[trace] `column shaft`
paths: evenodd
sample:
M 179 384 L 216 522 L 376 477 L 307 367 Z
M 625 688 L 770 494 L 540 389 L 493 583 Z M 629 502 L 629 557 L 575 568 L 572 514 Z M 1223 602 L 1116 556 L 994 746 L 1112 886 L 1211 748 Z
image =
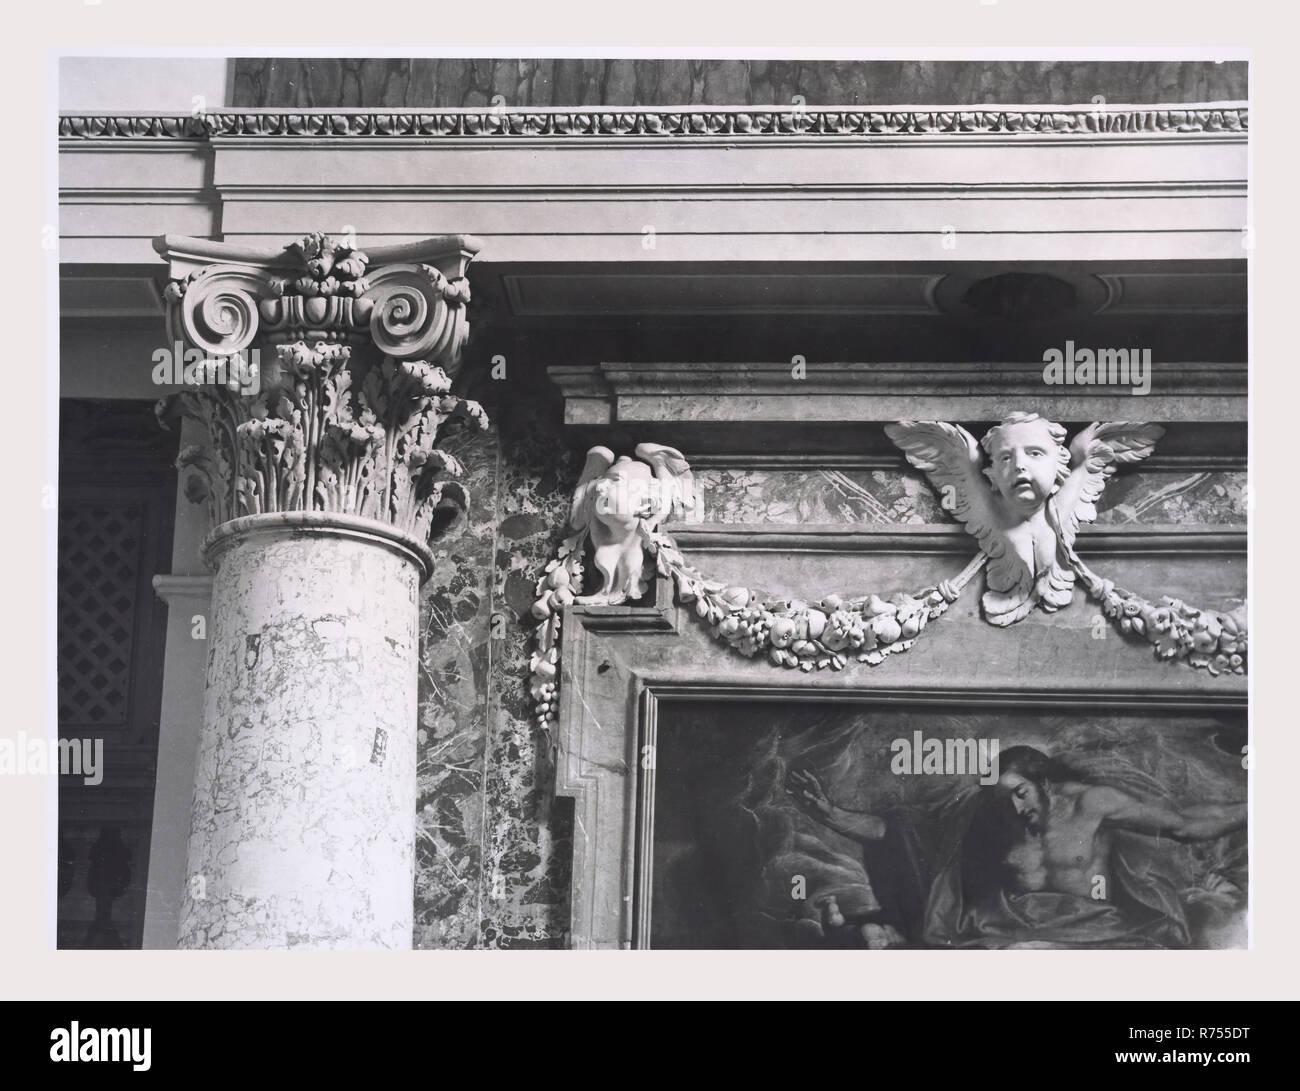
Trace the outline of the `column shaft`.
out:
M 227 244 L 167 237 L 156 241 L 174 274 L 166 292 L 169 334 L 187 349 L 185 388 L 159 403 L 164 421 L 179 413 L 205 425 L 208 443 L 184 445 L 179 458 L 188 497 L 209 501 L 213 527 L 203 553 L 214 572 L 204 699 L 179 930 L 181 948 L 410 948 L 413 934 L 419 585 L 433 571 L 428 541 L 440 508 L 466 505 L 459 464 L 437 446 L 443 424 L 486 428 L 482 407 L 453 395 L 445 364 L 454 368 L 467 332 L 465 267 L 478 246 L 465 236 L 449 236 L 370 252 L 316 232 L 279 251 L 249 251 Z
M 206 948 L 409 948 L 412 931 L 418 587 L 422 562 L 383 526 L 305 524 L 300 514 L 254 516 L 225 524 L 206 551 L 215 569 L 203 731 L 198 759 L 180 946 Z

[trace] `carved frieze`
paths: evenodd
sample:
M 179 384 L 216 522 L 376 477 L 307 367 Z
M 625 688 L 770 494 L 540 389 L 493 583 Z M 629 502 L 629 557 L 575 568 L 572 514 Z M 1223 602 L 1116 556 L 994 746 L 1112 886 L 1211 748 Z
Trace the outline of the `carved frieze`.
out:
M 567 606 L 615 606 L 640 599 L 649 589 L 648 561 L 712 635 L 740 655 L 803 671 L 842 670 L 851 661 L 875 665 L 913 645 L 927 624 L 943 615 L 982 568 L 987 574 L 982 606 L 985 619 L 998 628 L 1018 623 L 1037 608 L 1050 612 L 1069 606 L 1077 579 L 1121 634 L 1147 642 L 1159 658 L 1180 660 L 1213 674 L 1245 673 L 1248 639 L 1244 617 L 1200 610 L 1170 596 L 1153 602 L 1096 574 L 1080 560 L 1074 548 L 1079 526 L 1096 518 L 1096 502 L 1116 469 L 1148 457 L 1164 429 L 1150 424 L 1095 423 L 1080 431 L 1067 448 L 1064 428 L 1033 413 L 1011 413 L 979 442 L 957 424 L 904 421 L 885 430 L 940 491 L 942 505 L 962 522 L 981 549 L 958 576 L 910 591 L 857 594 L 835 590 L 814 601 L 763 601 L 748 588 L 713 579 L 692 565 L 663 524 L 671 513 L 697 504 L 692 472 L 681 452 L 649 443 L 637 446 L 638 461 L 593 447 L 575 493 L 568 534 L 538 580 L 533 613 L 539 622 L 530 667 L 530 692 L 539 726 L 548 733 L 558 714 L 561 628 Z M 586 569 L 588 548 L 601 580 L 587 593 Z
M 467 137 L 490 138 L 571 137 L 709 137 L 816 136 L 1045 134 L 1118 135 L 1246 133 L 1250 114 L 1244 102 L 1139 106 L 1094 104 L 1033 107 L 926 108 L 901 106 L 876 109 L 841 107 L 710 109 L 447 109 L 422 112 L 383 110 L 218 110 L 198 116 L 160 115 L 121 116 L 69 114 L 59 118 L 59 135 L 64 138 L 173 139 L 201 140 L 216 137 Z

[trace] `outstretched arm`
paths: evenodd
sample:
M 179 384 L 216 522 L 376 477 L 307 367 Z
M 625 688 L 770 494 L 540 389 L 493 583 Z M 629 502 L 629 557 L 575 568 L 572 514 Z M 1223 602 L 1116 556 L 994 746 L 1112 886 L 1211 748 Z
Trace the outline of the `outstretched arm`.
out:
M 1142 833 L 1163 834 L 1182 839 L 1199 841 L 1216 839 L 1245 826 L 1247 819 L 1247 803 L 1215 803 L 1178 806 L 1161 802 L 1144 802 L 1114 788 L 1096 787 L 1086 793 L 1084 805 L 1092 809 L 1100 810 L 1107 825 Z
M 836 806 L 830 801 L 817 777 L 808 770 L 794 770 L 788 775 L 786 789 L 804 811 L 821 824 L 855 841 L 864 844 L 882 839 L 886 830 L 884 820 L 878 816 L 850 810 Z

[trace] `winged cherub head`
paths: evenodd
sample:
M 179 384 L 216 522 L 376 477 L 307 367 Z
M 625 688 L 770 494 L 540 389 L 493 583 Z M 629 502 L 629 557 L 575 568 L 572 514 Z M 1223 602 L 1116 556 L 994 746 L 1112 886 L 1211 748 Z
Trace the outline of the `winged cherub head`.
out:
M 646 514 L 657 482 L 647 464 L 622 455 L 617 458 L 593 484 L 596 501 L 595 512 L 609 524 L 630 528 L 637 519 Z
M 1070 468 L 1070 455 L 1064 444 L 1066 429 L 1034 413 L 1014 412 L 988 431 L 981 440 L 981 446 L 990 461 L 984 472 L 999 495 L 1011 506 L 1028 514 L 1042 507 L 1067 478 Z
M 623 455 L 616 460 L 611 450 L 603 446 L 591 447 L 575 493 L 570 518 L 572 528 L 589 536 L 593 549 L 595 566 L 602 576 L 601 588 L 593 594 L 577 597 L 577 602 L 615 604 L 640 597 L 646 591 L 647 579 L 644 573 L 644 548 L 650 534 L 676 507 L 684 513 L 692 511 L 697 503 L 693 476 L 684 457 L 674 448 L 644 442 L 635 448 L 636 460 Z
M 1052 611 L 1071 602 L 1077 561 L 1062 555 L 1073 547 L 1080 524 L 1096 520 L 1096 503 L 1117 467 L 1146 459 L 1164 430 L 1157 425 L 1129 422 L 1097 422 L 1084 427 L 1065 448 L 1066 429 L 1034 413 L 1016 412 L 1008 415 L 979 441 L 960 426 L 945 422 L 902 421 L 884 426 L 887 435 L 902 448 L 911 464 L 924 472 L 943 497 L 943 507 L 954 514 L 977 540 L 987 559 L 984 613 L 994 625 L 1009 625 L 1026 616 L 1037 605 Z

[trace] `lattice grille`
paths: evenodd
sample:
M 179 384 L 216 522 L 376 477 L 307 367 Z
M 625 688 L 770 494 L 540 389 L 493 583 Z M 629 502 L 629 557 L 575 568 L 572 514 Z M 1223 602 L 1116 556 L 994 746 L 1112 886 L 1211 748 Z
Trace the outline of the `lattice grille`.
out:
M 144 505 L 139 502 L 102 502 L 61 505 L 59 516 L 58 601 L 58 695 L 60 723 L 123 725 L 128 716 L 136 597 L 143 539 Z

